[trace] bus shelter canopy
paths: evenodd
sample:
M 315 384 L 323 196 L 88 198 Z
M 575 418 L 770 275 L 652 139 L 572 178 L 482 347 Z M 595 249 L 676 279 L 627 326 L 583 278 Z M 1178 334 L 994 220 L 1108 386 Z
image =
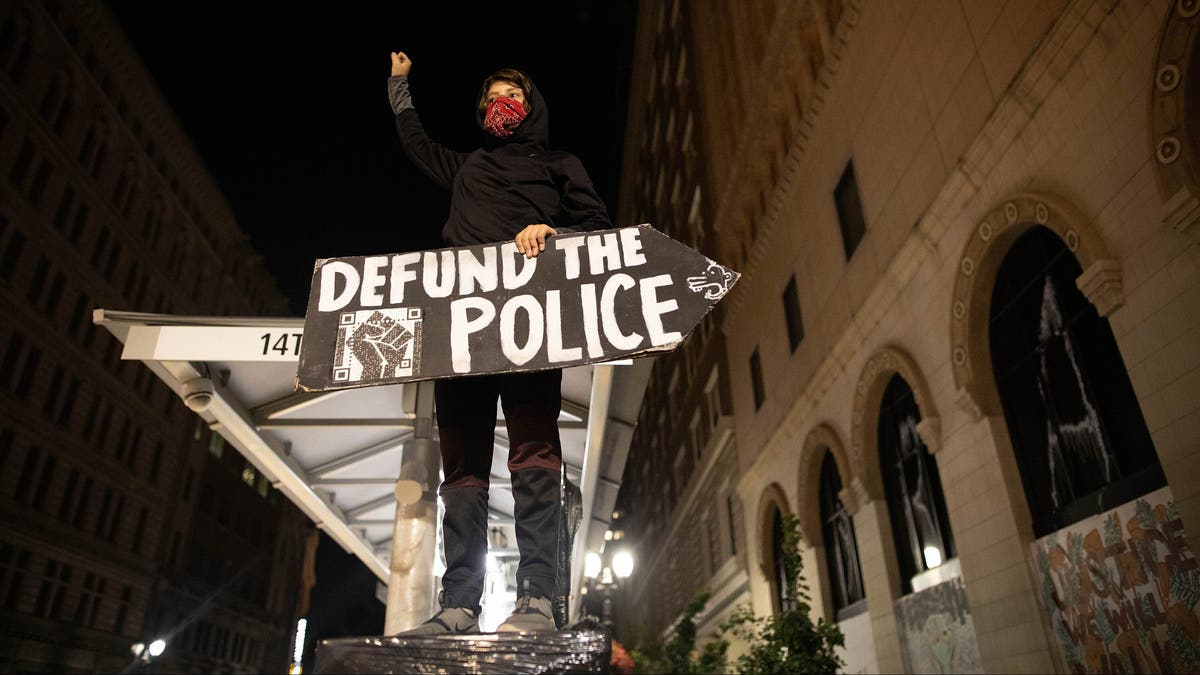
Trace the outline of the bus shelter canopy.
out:
M 124 344 L 122 359 L 141 361 L 279 490 L 343 548 L 358 558 L 386 585 L 396 508 L 394 489 L 406 440 L 436 427 L 435 418 L 415 403 L 419 395 L 429 396 L 430 382 L 407 383 L 323 392 L 296 392 L 295 381 L 304 320 L 291 318 L 179 316 L 96 309 L 92 318 Z M 584 517 L 577 534 L 572 559 L 572 589 L 580 589 L 584 553 L 603 549 L 652 360 L 646 358 L 624 363 L 589 365 L 564 370 L 560 424 L 563 458 L 569 477 L 584 490 Z M 513 501 L 507 465 L 508 441 L 502 414 L 498 409 L 489 504 L 489 527 L 513 531 Z M 494 553 L 517 555 L 513 549 Z

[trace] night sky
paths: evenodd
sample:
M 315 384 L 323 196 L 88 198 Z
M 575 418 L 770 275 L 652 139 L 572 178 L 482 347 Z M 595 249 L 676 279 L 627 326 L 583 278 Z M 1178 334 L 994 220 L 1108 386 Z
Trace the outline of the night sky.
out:
M 615 215 L 635 15 L 634 0 L 480 3 L 448 1 L 340 4 L 336 11 L 302 11 L 302 3 L 274 4 L 277 13 L 255 3 L 153 3 L 112 0 L 109 5 L 230 204 L 236 218 L 284 291 L 294 315 L 304 315 L 314 259 L 437 248 L 449 201 L 449 195 L 409 165 L 397 138 L 386 93 L 391 51 L 405 51 L 414 63 L 411 79 L 414 102 L 431 137 L 464 152 L 478 147 L 481 133 L 473 120 L 475 100 L 481 79 L 501 66 L 526 71 L 539 88 L 550 111 L 552 146 L 575 153 L 589 171 L 598 192 Z M 309 636 L 328 637 L 381 632 L 382 606 L 373 600 L 374 578 L 329 538 L 322 534 Z
M 287 296 L 294 315 L 303 316 L 315 258 L 388 253 L 440 247 L 440 229 L 448 210 L 449 195 L 409 164 L 400 147 L 386 93 L 391 51 L 404 51 L 414 62 L 411 80 L 414 101 L 426 129 L 435 140 L 464 152 L 478 147 L 481 133 L 474 121 L 475 98 L 482 78 L 500 67 L 515 67 L 529 74 L 548 103 L 552 146 L 579 155 L 611 213 L 615 214 L 635 14 L 634 1 L 468 3 L 452 1 L 339 4 L 337 11 L 298 10 L 303 4 L 265 4 L 209 2 L 188 4 L 114 0 L 108 3 L 232 207 L 235 216 Z

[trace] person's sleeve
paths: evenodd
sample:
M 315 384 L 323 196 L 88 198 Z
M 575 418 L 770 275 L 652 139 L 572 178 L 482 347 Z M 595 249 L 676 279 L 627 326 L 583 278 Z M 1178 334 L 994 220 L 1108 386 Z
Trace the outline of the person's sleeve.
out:
M 559 233 L 587 231 L 612 228 L 613 226 L 604 203 L 597 194 L 589 176 L 578 158 L 568 155 L 562 163 L 562 211 L 565 216 L 561 224 L 556 223 L 555 228 Z
M 421 123 L 412 101 L 408 86 L 408 77 L 402 75 L 390 77 L 388 81 L 389 100 L 395 116 L 396 129 L 405 153 L 412 163 L 444 189 L 450 190 L 455 175 L 468 155 L 447 148 L 429 138 Z

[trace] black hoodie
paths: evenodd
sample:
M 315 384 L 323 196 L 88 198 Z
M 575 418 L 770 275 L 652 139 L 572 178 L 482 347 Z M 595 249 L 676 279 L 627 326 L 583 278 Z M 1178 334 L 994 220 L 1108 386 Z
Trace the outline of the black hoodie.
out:
M 432 141 L 425 132 L 407 90 L 407 76 L 389 77 L 389 94 L 396 117 L 396 127 L 405 152 L 412 162 L 438 184 L 451 191 L 451 207 L 442 234 L 445 245 L 459 246 L 510 240 L 529 224 L 545 223 L 560 232 L 587 231 L 612 227 L 604 205 L 597 195 L 587 173 L 578 158 L 568 153 L 548 149 L 549 125 L 546 105 L 535 86 L 527 94 L 528 114 L 510 137 L 502 140 L 482 129 L 482 117 L 477 116 L 484 137 L 484 147 L 469 153 L 457 152 Z

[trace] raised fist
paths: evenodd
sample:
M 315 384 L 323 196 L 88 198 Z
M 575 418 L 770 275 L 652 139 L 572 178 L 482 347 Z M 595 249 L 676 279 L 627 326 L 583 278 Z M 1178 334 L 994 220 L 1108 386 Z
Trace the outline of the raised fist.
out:
M 391 75 L 394 76 L 402 75 L 407 76 L 411 70 L 412 66 L 412 62 L 404 52 L 391 52 Z
M 397 376 L 400 363 L 413 336 L 402 324 L 376 311 L 350 335 L 348 342 L 352 353 L 362 366 L 362 380 L 372 380 Z

